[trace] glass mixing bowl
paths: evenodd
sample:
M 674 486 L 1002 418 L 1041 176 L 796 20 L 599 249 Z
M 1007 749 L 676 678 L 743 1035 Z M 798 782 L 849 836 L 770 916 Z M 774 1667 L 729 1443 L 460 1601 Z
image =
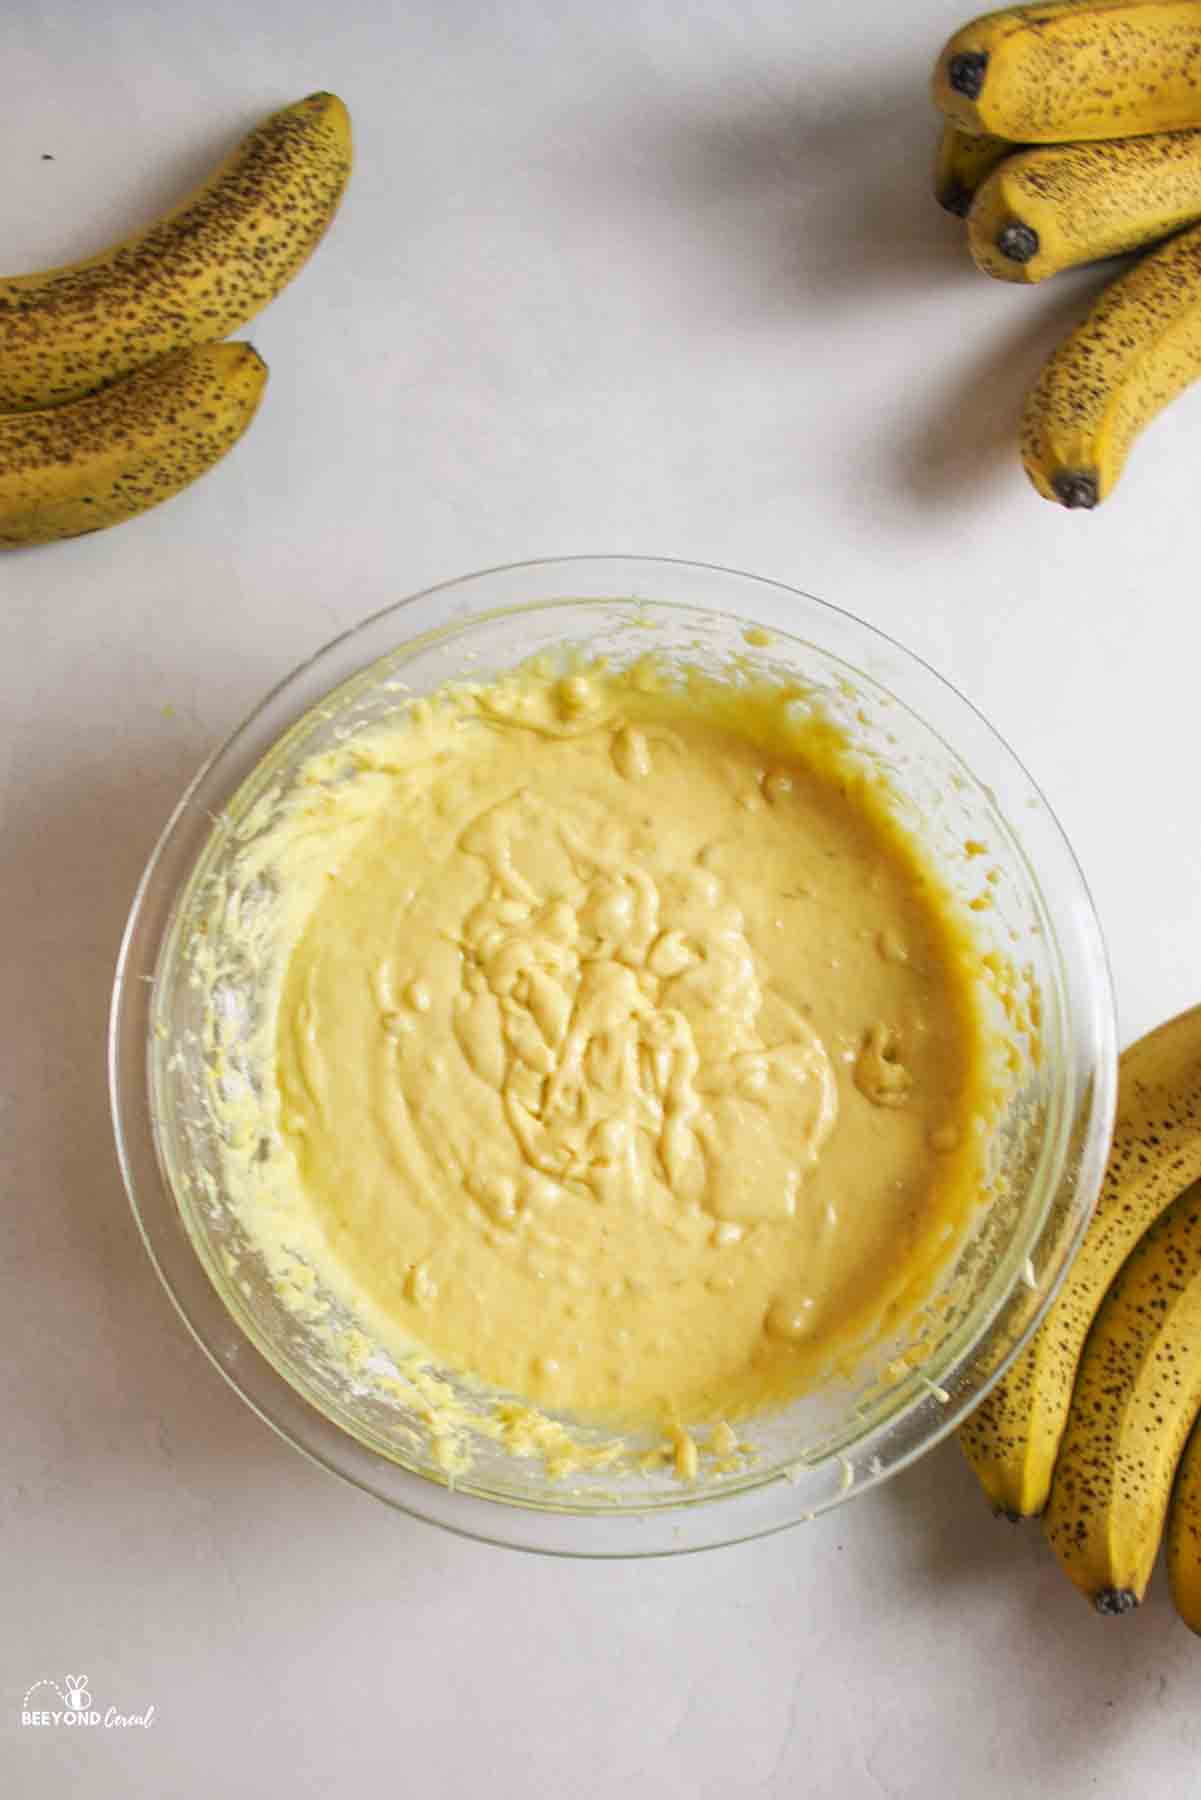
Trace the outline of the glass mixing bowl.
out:
M 1080 870 L 1048 806 L 1012 753 L 971 706 L 917 658 L 863 623 L 804 594 L 745 574 L 679 561 L 604 556 L 519 564 L 472 575 L 402 601 L 340 637 L 276 688 L 199 773 L 168 823 L 135 896 L 119 960 L 111 1019 L 110 1068 L 116 1134 L 124 1177 L 149 1254 L 183 1318 L 223 1374 L 265 1421 L 319 1464 L 402 1509 L 476 1538 L 544 1552 L 596 1556 L 671 1553 L 749 1538 L 807 1518 L 890 1476 L 944 1437 L 977 1402 L 1027 1338 L 1054 1292 L 1091 1214 L 1111 1133 L 1117 1065 L 1111 991 L 1100 932 Z M 395 1390 L 376 1377 L 392 1365 L 343 1320 L 359 1354 L 335 1356 L 329 1334 L 284 1305 L 223 1189 L 219 1126 L 209 1111 L 204 1019 L 216 1005 L 236 1064 L 238 1031 L 258 1005 L 253 969 L 230 965 L 215 996 L 195 980 L 188 947 L 214 882 L 237 894 L 239 861 L 306 757 L 455 678 L 488 679 L 536 654 L 604 653 L 619 665 L 651 651 L 736 680 L 751 658 L 757 673 L 799 683 L 887 777 L 903 818 L 965 902 L 979 895 L 987 860 L 990 904 L 976 914 L 981 937 L 1020 978 L 1040 1019 L 1042 1055 L 1023 1059 L 988 1144 L 989 1192 L 954 1251 L 932 1305 L 863 1362 L 777 1413 L 744 1425 L 758 1452 L 754 1463 L 681 1485 L 670 1468 L 549 1478 L 542 1465 L 482 1442 L 469 1473 L 449 1480 Z M 988 859 L 964 857 L 966 839 L 988 843 Z

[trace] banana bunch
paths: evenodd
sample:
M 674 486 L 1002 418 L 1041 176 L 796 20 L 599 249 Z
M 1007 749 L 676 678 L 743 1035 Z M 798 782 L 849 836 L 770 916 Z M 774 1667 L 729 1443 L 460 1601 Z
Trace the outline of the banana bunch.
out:
M 1069 508 L 1094 508 L 1113 491 L 1135 437 L 1166 404 L 1201 374 L 1201 5 L 1195 0 L 1049 0 L 986 14 L 952 35 L 936 62 L 932 94 L 944 120 L 935 163 L 935 196 L 946 209 L 965 218 L 969 248 L 978 268 L 997 279 L 1033 284 L 1079 264 L 1133 252 L 1146 253 L 1108 287 L 1048 362 L 1025 404 L 1020 445 L 1024 468 L 1040 494 Z
M 1014 1519 L 1042 1513 L 1047 1540 L 1068 1576 L 1102 1614 L 1133 1610 L 1143 1597 L 1166 1526 L 1172 1591 L 1184 1622 L 1201 1632 L 1201 1011 L 1198 1006 L 1128 1047 L 1121 1057 L 1117 1113 L 1111 1153 L 1096 1211 L 1063 1285 L 1029 1344 L 960 1430 L 960 1444 L 995 1509 Z
M 23 546 L 81 534 L 129 519 L 187 486 L 224 456 L 251 423 L 265 384 L 267 368 L 250 345 L 220 343 L 264 308 L 305 263 L 331 222 L 351 169 L 350 121 L 342 101 L 320 92 L 270 116 L 251 132 L 200 188 L 148 229 L 85 261 L 0 281 L 0 547 Z

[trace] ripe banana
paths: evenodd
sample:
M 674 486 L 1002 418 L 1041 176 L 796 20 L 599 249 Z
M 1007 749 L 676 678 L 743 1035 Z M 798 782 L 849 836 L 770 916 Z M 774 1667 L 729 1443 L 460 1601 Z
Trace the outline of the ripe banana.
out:
M 1201 1635 L 1201 1424 L 1194 1427 L 1179 1466 L 1168 1515 L 1167 1536 L 1167 1565 L 1173 1601 L 1182 1620 L 1194 1633 Z
M 124 521 L 172 496 L 209 469 L 233 446 L 253 418 L 267 378 L 267 368 L 250 344 L 222 343 L 175 352 L 94 395 L 61 407 L 0 417 L 0 547 L 25 546 L 78 535 Z
M 934 196 L 945 210 L 959 217 L 965 217 L 979 188 L 1000 161 L 1018 148 L 1004 138 L 966 134 L 948 121 L 944 123 L 935 156 Z
M 1123 1614 L 1140 1604 L 1158 1554 L 1176 1467 L 1201 1403 L 1201 1189 L 1189 1188 L 1148 1231 L 1120 1271 L 1099 1312 L 1082 1357 L 1044 1521 L 1046 1537 L 1069 1578 L 1102 1614 Z
M 1168 403 L 1201 374 L 1201 226 L 1194 226 L 1145 256 L 1101 293 L 1084 319 L 1047 361 L 1025 404 L 1021 428 L 1021 456 L 1029 478 L 1043 496 L 1070 508 L 1092 508 L 1107 498 L 1119 478 L 1135 437 Z
M 977 18 L 951 37 L 937 61 L 933 85 L 935 104 L 961 129 L 1032 143 L 1116 138 L 1201 125 L 1201 9 L 1194 0 L 1044 0 L 1043 4 L 1012 7 Z
M 979 187 L 968 218 L 968 243 L 978 268 L 1003 280 L 1033 283 L 1075 265 L 1127 252 L 1167 236 L 1201 218 L 1201 131 L 1183 131 L 1105 142 L 1040 146 L 1009 157 Z
M 259 312 L 300 269 L 330 224 L 351 168 L 350 119 L 340 99 L 320 92 L 265 119 L 191 197 L 144 232 L 82 262 L 31 275 L 0 279 L 0 412 L 37 409 L 73 400 L 183 346 L 223 339 Z
M 1015 1519 L 1043 1511 L 1071 1401 L 1074 1378 L 1087 1333 L 1109 1284 L 1149 1224 L 1193 1181 L 1201 1178 L 1201 1010 L 1200 1006 L 1173 1019 L 1129 1047 L 1120 1058 L 1117 1112 L 1112 1148 L 1094 1218 L 1058 1294 L 1030 1342 L 959 1431 L 961 1446 L 996 1509 Z

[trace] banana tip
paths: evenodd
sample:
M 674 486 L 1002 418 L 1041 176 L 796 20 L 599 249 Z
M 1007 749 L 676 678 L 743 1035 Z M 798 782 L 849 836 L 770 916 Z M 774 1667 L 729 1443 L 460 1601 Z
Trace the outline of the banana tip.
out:
M 966 218 L 971 206 L 973 196 L 970 190 L 957 183 L 943 190 L 938 196 L 939 204 L 949 213 L 960 218 Z
M 1029 263 L 1038 253 L 1040 246 L 1039 234 L 1030 226 L 1019 221 L 1012 220 L 1001 228 L 996 237 L 996 249 L 1007 259 L 1022 265 Z
M 951 57 L 947 67 L 947 81 L 952 90 L 969 100 L 977 100 L 982 90 L 988 63 L 988 54 L 983 52 L 960 52 Z
M 1099 482 L 1095 474 L 1084 471 L 1062 471 L 1053 478 L 1052 485 L 1055 498 L 1064 506 L 1070 509 L 1094 509 L 1100 501 Z
M 1135 1610 L 1139 1604 L 1139 1596 L 1130 1588 L 1106 1588 L 1099 1591 L 1094 1598 L 1095 1611 L 1104 1616 L 1121 1616 Z

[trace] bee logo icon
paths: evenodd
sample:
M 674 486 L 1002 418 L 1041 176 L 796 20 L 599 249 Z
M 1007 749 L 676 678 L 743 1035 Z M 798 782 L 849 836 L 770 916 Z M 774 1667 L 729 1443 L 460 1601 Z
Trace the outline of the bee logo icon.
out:
M 67 1675 L 64 1679 L 64 1698 L 69 1709 L 78 1712 L 84 1711 L 90 1706 L 92 1697 L 88 1689 L 88 1677 L 84 1675 L 75 1676 Z

